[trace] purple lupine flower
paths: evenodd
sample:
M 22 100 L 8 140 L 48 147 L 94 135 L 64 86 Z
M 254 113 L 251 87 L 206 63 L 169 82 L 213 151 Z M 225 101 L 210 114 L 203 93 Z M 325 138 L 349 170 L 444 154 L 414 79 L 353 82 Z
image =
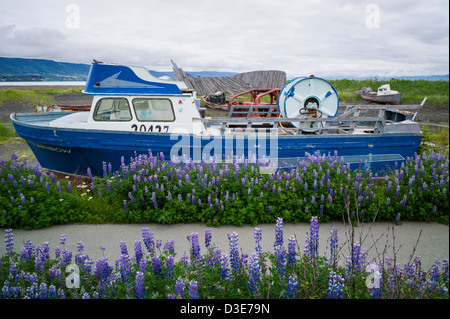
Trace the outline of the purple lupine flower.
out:
M 62 252 L 62 264 L 67 265 L 65 264 L 70 264 L 72 260 L 72 252 L 66 249 L 65 248 Z
M 163 249 L 168 251 L 171 254 L 175 254 L 174 241 L 175 240 L 170 240 L 164 243 L 164 247 Z
M 135 242 L 135 258 L 137 265 L 142 260 L 143 254 L 141 243 L 141 241 L 137 240 Z
M 168 256 L 167 260 L 166 261 L 166 277 L 164 277 L 168 280 L 173 279 L 174 273 L 174 260 L 173 256 Z
M 198 285 L 197 281 L 193 280 L 191 280 L 189 284 L 189 295 L 190 299 L 198 299 L 200 298 L 198 292 Z
M 35 246 L 32 244 L 31 240 L 28 239 L 24 244 L 23 248 L 20 251 L 20 257 L 22 260 L 31 261 L 33 256 L 34 256 L 34 250 Z
M 221 278 L 224 280 L 229 280 L 228 271 L 229 271 L 228 266 L 228 256 L 225 254 L 221 254 L 220 259 L 221 274 Z
M 448 259 L 444 259 L 442 262 L 442 273 L 444 281 L 445 282 L 448 284 L 449 280 L 449 261 Z
M 34 181 L 30 179 L 28 181 L 28 187 L 31 189 L 29 190 L 34 190 Z
M 123 200 L 123 204 L 125 213 L 128 213 L 128 209 L 127 202 L 126 200 Z
M 288 290 L 286 293 L 288 298 L 291 299 L 295 299 L 298 293 L 297 286 L 298 288 L 298 277 L 295 275 L 290 275 L 289 278 L 288 286 Z
M 60 195 L 61 196 L 62 195 L 62 191 L 60 182 L 58 180 L 57 182 L 56 185 L 57 183 L 57 188 Z
M 296 254 L 295 250 L 296 244 L 296 240 L 294 235 L 291 235 L 289 239 L 288 240 L 288 265 L 293 269 L 296 262 Z
M 229 243 L 230 251 L 230 259 L 231 267 L 233 272 L 236 273 L 239 271 L 240 267 L 239 259 L 238 244 L 238 234 L 235 232 L 231 233 L 233 234 L 228 234 Z
M 440 267 L 440 263 L 438 259 L 436 257 L 435 262 L 435 263 L 432 268 L 431 273 L 430 279 L 428 283 L 431 291 L 437 284 L 439 279 Z
M 182 256 L 180 261 L 183 266 L 188 267 L 189 265 L 189 261 L 188 263 L 189 257 L 185 255 L 184 255 Z
M 345 282 L 344 278 L 342 276 L 338 275 L 333 271 L 330 271 L 328 283 L 327 294 L 327 299 L 342 299 L 343 297 L 344 282 Z
M 130 262 L 128 254 L 122 254 L 119 260 L 120 272 L 121 277 L 123 282 L 126 284 L 128 283 L 128 277 L 130 274 L 131 269 Z
M 152 200 L 155 210 L 157 207 L 156 193 L 154 192 L 152 192 Z
M 144 273 L 140 271 L 139 270 L 136 274 L 135 279 L 136 298 L 139 299 L 145 299 L 145 292 L 144 277 Z
M 5 232 L 5 246 L 7 254 L 11 254 L 13 253 L 14 241 L 14 237 L 12 231 L 12 229 L 6 229 Z
M 284 242 L 283 235 L 283 219 L 281 218 L 277 218 L 275 229 L 275 241 L 274 246 L 282 246 Z
M 184 287 L 185 289 L 185 284 L 183 280 L 181 279 L 177 279 L 175 285 L 175 294 L 179 296 L 182 300 L 185 294 Z
M 152 255 L 154 254 L 155 246 L 154 240 L 154 236 L 153 232 L 149 232 L 149 230 L 147 227 L 143 227 L 145 228 L 142 228 L 142 234 L 144 243 L 148 252 Z
M 249 274 L 250 276 L 248 282 L 252 295 L 256 297 L 258 294 L 259 287 L 258 283 L 260 280 L 261 273 L 261 269 L 259 261 L 259 253 L 253 253 L 251 257 L 250 258 L 250 265 Z
M 205 246 L 208 250 L 210 248 L 211 240 L 212 236 L 211 229 L 206 229 L 205 232 Z
M 49 276 L 50 280 L 53 280 L 62 276 L 62 273 L 60 269 L 55 265 L 53 265 L 53 266 L 49 268 Z
M 400 186 L 397 186 L 396 188 L 395 197 L 398 198 L 400 191 Z
M 103 176 L 104 180 L 107 176 L 107 167 L 106 162 L 103 161 L 102 164 Z
M 56 247 L 55 250 L 55 257 L 56 259 L 60 258 L 61 254 L 61 249 L 58 247 Z
M 254 238 L 256 242 L 256 251 L 258 254 L 262 254 L 262 248 L 260 244 L 260 243 L 262 239 L 262 234 L 261 229 L 257 228 L 254 228 Z
M 402 202 L 401 200 L 401 205 L 403 208 L 406 204 L 407 199 L 407 195 L 405 194 L 403 197 Z
M 128 255 L 127 247 L 126 242 L 127 241 L 120 241 L 120 244 L 121 254 L 125 254 Z
M 274 247 L 274 252 L 276 259 L 277 263 L 276 266 L 278 273 L 279 277 L 284 277 L 285 273 L 285 266 L 286 251 L 283 246 L 280 246 L 278 245 Z
M 365 268 L 366 259 L 368 254 L 368 253 L 367 249 L 363 248 L 361 248 L 361 245 L 357 242 L 356 241 L 353 245 L 352 250 L 352 256 L 346 256 L 346 258 L 347 274 L 351 276 L 357 273 L 362 273 Z
M 155 274 L 157 279 L 161 279 L 163 278 L 163 274 L 161 266 L 161 261 L 159 257 L 158 256 L 154 256 L 152 259 L 151 263 Z
M 97 278 L 98 278 L 100 283 L 106 283 L 106 281 L 110 274 L 112 273 L 113 267 L 108 265 L 108 259 L 107 257 L 103 257 L 96 260 L 96 267 L 94 273 Z
M 334 265 L 336 263 L 338 247 L 338 232 L 336 228 L 335 227 L 331 227 L 330 232 L 330 254 L 329 263 L 330 265 Z
M 187 238 L 191 243 L 191 259 L 193 263 L 196 263 L 200 261 L 201 260 L 201 256 L 200 247 L 198 239 L 198 233 L 194 232 L 189 236 L 187 236 Z
M 309 235 L 306 239 L 305 248 L 305 255 L 307 255 L 310 261 L 314 260 L 318 257 L 319 235 L 319 229 L 318 218 L 314 216 L 313 216 L 310 221 L 310 231 Z
M 88 166 L 87 170 L 87 174 L 90 179 L 93 180 L 93 176 L 90 168 Z

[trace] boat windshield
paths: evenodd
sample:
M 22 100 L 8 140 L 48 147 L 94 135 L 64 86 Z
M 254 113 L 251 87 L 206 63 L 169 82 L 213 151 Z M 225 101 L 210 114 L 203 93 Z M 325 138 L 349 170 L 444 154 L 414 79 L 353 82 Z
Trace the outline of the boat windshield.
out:
M 172 104 L 169 99 L 153 98 L 133 98 L 133 104 L 136 114 L 136 116 L 139 121 L 160 121 L 167 122 L 174 121 L 175 117 Z
M 96 121 L 130 121 L 132 118 L 128 101 L 124 98 L 103 98 L 98 101 L 95 109 L 93 119 Z

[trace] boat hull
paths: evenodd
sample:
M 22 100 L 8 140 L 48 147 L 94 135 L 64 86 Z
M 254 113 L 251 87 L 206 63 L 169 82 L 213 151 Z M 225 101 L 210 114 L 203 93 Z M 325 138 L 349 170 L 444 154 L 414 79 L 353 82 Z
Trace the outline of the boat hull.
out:
M 396 105 L 400 104 L 401 98 L 402 93 L 393 94 L 387 95 L 379 95 L 373 94 L 361 93 L 361 98 L 368 101 L 373 102 L 385 104 L 392 104 Z
M 42 167 L 51 170 L 67 174 L 86 175 L 88 167 L 94 176 L 102 176 L 104 163 L 111 164 L 113 170 L 120 169 L 122 156 L 126 164 L 138 154 L 163 154 L 166 160 L 170 160 L 176 156 L 178 160 L 191 159 L 195 161 L 208 160 L 227 160 L 233 155 L 239 158 L 270 160 L 270 165 L 282 166 L 283 162 L 294 164 L 300 159 L 316 152 L 338 156 L 355 168 L 366 161 L 372 170 L 379 171 L 392 167 L 395 162 L 399 163 L 414 155 L 421 141 L 421 135 L 416 133 L 388 134 L 334 134 L 282 135 L 278 136 L 267 134 L 220 136 L 200 136 L 192 134 L 179 134 L 90 130 L 61 128 L 37 125 L 26 120 L 26 114 L 12 114 L 11 119 L 18 135 L 26 140 Z

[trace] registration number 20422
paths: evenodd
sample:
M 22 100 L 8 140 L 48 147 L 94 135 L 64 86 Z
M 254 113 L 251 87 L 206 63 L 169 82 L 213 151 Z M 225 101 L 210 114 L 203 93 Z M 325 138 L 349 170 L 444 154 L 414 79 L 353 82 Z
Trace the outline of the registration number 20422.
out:
M 163 126 L 159 125 L 155 125 L 155 126 L 152 124 L 147 127 L 146 125 L 142 124 L 140 125 L 134 124 L 130 127 L 135 131 L 146 132 L 164 132 L 164 133 L 168 132 L 169 128 L 168 124 Z

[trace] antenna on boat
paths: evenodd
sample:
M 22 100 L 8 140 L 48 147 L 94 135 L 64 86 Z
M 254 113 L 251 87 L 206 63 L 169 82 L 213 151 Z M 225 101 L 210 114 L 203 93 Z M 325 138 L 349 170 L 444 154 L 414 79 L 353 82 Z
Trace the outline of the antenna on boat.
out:
M 100 64 L 104 62 L 98 61 L 95 59 L 93 59 L 93 64 Z

